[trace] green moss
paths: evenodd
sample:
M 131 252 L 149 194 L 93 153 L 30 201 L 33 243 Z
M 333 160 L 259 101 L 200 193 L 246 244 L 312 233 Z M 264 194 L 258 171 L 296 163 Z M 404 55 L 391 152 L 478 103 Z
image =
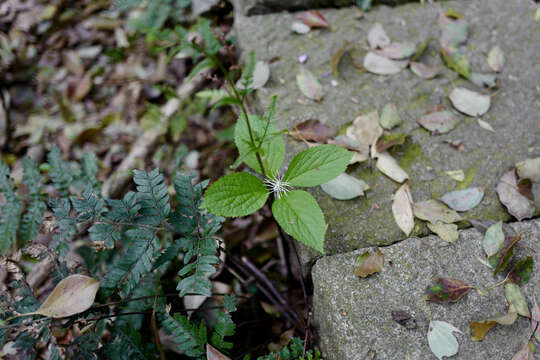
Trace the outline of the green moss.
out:
M 479 168 L 478 164 L 476 164 L 466 170 L 465 174 L 465 178 L 462 182 L 457 185 L 456 189 L 458 189 L 458 190 L 467 188 L 472 181 L 475 177 L 477 173 Z
M 418 144 L 410 141 L 406 141 L 404 145 L 400 147 L 403 151 L 403 154 L 400 156 L 398 156 L 398 163 L 405 171 L 409 171 L 410 167 L 415 160 L 419 157 L 423 155 L 422 147 Z

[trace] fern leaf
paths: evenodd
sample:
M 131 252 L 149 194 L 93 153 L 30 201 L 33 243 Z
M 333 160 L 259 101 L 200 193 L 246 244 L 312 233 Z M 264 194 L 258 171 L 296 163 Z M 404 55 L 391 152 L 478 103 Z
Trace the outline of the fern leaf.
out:
M 179 252 L 182 245 L 181 241 L 177 240 L 167 247 L 165 251 L 162 252 L 155 262 L 152 268 L 152 271 L 158 268 L 164 264 L 170 261 L 171 261 L 177 257 Z
M 23 181 L 27 188 L 29 193 L 29 198 L 30 202 L 22 218 L 21 226 L 19 231 L 21 240 L 26 244 L 26 243 L 34 240 L 39 233 L 40 228 L 44 211 L 46 210 L 46 206 L 42 198 L 41 193 L 43 186 L 43 178 L 35 161 L 30 158 L 26 157 L 22 160 L 23 164 Z
M 72 197 L 70 198 L 74 208 L 78 213 L 78 220 L 83 221 L 94 220 L 100 216 L 103 211 L 105 211 L 105 201 L 99 196 L 94 193 L 90 184 L 88 184 L 85 190 L 82 195 L 82 198 Z
M 51 242 L 50 247 L 59 251 L 61 257 L 65 255 L 69 249 L 69 245 L 67 244 L 67 240 L 74 238 L 77 233 L 76 223 L 75 219 L 70 216 L 71 204 L 68 199 L 64 198 L 59 199 L 51 199 L 50 204 L 54 214 L 58 231 L 53 237 L 53 241 Z
M 85 182 L 91 184 L 94 188 L 97 184 L 96 175 L 99 168 L 97 156 L 93 153 L 89 152 L 84 152 L 81 162 L 81 167 L 82 177 Z
M 142 205 L 137 204 L 137 194 L 131 191 L 124 195 L 123 200 L 107 200 L 107 204 L 110 208 L 110 210 L 103 214 L 105 218 L 112 221 L 129 223 L 134 222 L 137 216 L 138 216 L 138 212 Z
M 115 336 L 113 341 L 107 344 L 103 352 L 103 359 L 120 360 L 128 360 L 135 359 L 140 360 L 153 358 L 152 357 L 148 357 L 144 349 L 144 345 L 141 334 L 129 323 L 126 323 L 121 326 L 116 326 L 114 333 Z
M 204 346 L 206 342 L 206 328 L 202 322 L 198 328 L 195 324 L 190 323 L 187 317 L 176 314 L 173 316 L 166 314 L 161 318 L 161 323 L 164 328 L 174 336 L 174 341 L 177 345 L 178 350 L 190 357 L 200 357 L 204 358 L 205 351 Z
M 118 226 L 114 224 L 106 223 L 95 223 L 88 229 L 89 235 L 91 240 L 95 242 L 103 242 L 108 249 L 113 248 L 117 242 L 119 242 L 121 238 L 121 234 Z
M 61 149 L 57 146 L 53 146 L 53 147 L 47 156 L 47 161 L 50 165 L 50 169 L 49 174 L 54 185 L 57 190 L 62 194 L 66 193 L 69 186 L 73 181 L 73 176 L 72 171 L 69 165 L 62 160 L 61 155 Z
M 15 189 L 12 181 L 9 176 L 9 167 L 0 161 L 0 194 L 3 194 L 6 202 L 1 208 L 0 217 L 0 254 L 6 254 L 12 244 L 16 239 L 18 228 L 23 207 L 22 203 L 15 193 Z
M 139 223 L 143 223 L 149 225 L 158 225 L 168 217 L 170 212 L 169 196 L 167 186 L 162 175 L 160 174 L 158 169 L 155 169 L 148 173 L 147 171 L 133 170 L 134 175 L 133 179 L 137 186 L 137 203 L 141 206 L 139 213 L 142 215 Z
M 234 345 L 230 342 L 224 341 L 224 337 L 234 335 L 236 326 L 232 320 L 231 315 L 228 313 L 234 311 L 236 305 L 236 301 L 234 296 L 226 296 L 225 301 L 225 310 L 217 309 L 217 318 L 211 338 L 210 342 L 214 346 L 219 349 L 231 349 Z
M 126 231 L 125 235 L 129 240 L 129 246 L 124 254 L 119 258 L 106 275 L 102 287 L 108 295 L 118 288 L 123 296 L 127 297 L 140 280 L 142 276 L 151 271 L 152 265 L 153 249 L 158 247 L 158 241 L 154 232 L 148 229 L 131 229 Z

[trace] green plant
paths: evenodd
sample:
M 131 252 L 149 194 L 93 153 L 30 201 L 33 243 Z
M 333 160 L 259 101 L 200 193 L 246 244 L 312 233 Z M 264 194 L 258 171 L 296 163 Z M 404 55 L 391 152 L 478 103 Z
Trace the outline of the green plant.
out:
M 234 139 L 240 155 L 233 167 L 244 163 L 254 171 L 260 174 L 261 178 L 247 172 L 234 173 L 226 175 L 211 185 L 206 192 L 202 206 L 215 214 L 227 217 L 236 217 L 249 215 L 262 207 L 272 197 L 272 214 L 283 230 L 297 240 L 321 252 L 324 252 L 324 236 L 326 229 L 323 213 L 314 198 L 307 191 L 291 189 L 294 187 L 312 187 L 325 183 L 344 172 L 353 154 L 337 145 L 322 145 L 302 151 L 295 156 L 284 173 L 279 175 L 285 155 L 285 146 L 282 132 L 277 131 L 271 123 L 276 107 L 276 97 L 272 98 L 268 108 L 262 117 L 248 113 L 245 103 L 247 95 L 254 90 L 250 87 L 254 79 L 255 57 L 252 52 L 240 79 L 240 87 L 234 82 L 234 73 L 225 67 L 217 55 L 220 49 L 229 45 L 224 38 L 214 34 L 207 20 L 200 19 L 194 29 L 203 41 L 188 40 L 188 31 L 180 26 L 176 27 L 174 33 L 164 32 L 152 35 L 162 41 L 168 39 L 169 43 L 163 46 L 170 48 L 171 57 L 177 52 L 188 49 L 203 59 L 193 68 L 190 77 L 194 76 L 203 69 L 215 67 L 221 70 L 226 80 L 228 95 L 221 98 L 213 107 L 228 105 L 238 106 L 241 113 L 235 127 Z
M 292 338 L 289 345 L 286 346 L 280 350 L 269 354 L 265 356 L 258 357 L 257 360 L 322 360 L 321 354 L 318 349 L 309 350 L 304 353 L 304 345 L 303 341 L 297 338 Z
M 25 301 L 18 301 L 7 294 L 1 296 L 2 319 L 10 324 L 0 328 L 0 347 L 14 334 L 10 330 L 16 328 L 19 332 L 14 345 L 30 354 L 39 341 L 46 341 L 53 355 L 71 351 L 86 359 L 101 356 L 108 358 L 146 358 L 158 350 L 159 342 L 147 338 L 151 333 L 143 331 L 140 317 L 121 318 L 125 313 L 142 315 L 154 313 L 161 326 L 169 332 L 179 351 L 196 358 L 204 358 L 206 343 L 225 352 L 233 346 L 225 338 L 234 334 L 235 326 L 230 316 L 236 305 L 234 297 L 226 296 L 220 309 L 216 310 L 214 322 L 194 321 L 178 313 L 171 314 L 165 309 L 167 295 L 160 284 L 160 279 L 171 265 L 178 269 L 177 297 L 189 294 L 212 296 L 210 276 L 214 274 L 219 261 L 215 233 L 220 229 L 223 218 L 200 209 L 203 191 L 208 181 L 192 185 L 192 176 L 176 173 L 173 182 L 175 194 L 171 200 L 167 184 L 157 169 L 149 172 L 134 169 L 135 192 L 129 192 L 121 199 L 107 199 L 100 196 L 100 184 L 96 181 L 97 159 L 93 154 L 85 154 L 80 165 L 63 162 L 59 148 L 54 147 L 48 155 L 48 162 L 40 167 L 48 172 L 48 176 L 42 176 L 36 163 L 28 158 L 23 160 L 24 172 L 23 183 L 28 190 L 27 196 L 20 196 L 7 166 L 0 162 L 0 191 L 4 198 L 0 221 L 1 234 L 0 247 L 2 255 L 8 255 L 10 248 L 20 247 L 27 256 L 38 261 L 47 261 L 53 264 L 52 278 L 55 284 L 75 272 L 75 268 L 69 268 L 65 255 L 73 248 L 75 239 L 85 239 L 75 250 L 84 259 L 78 269 L 101 281 L 97 297 L 104 303 L 70 316 L 70 324 L 84 322 L 88 329 L 69 346 L 60 348 L 55 343 L 52 330 L 64 327 L 61 323 L 51 318 L 40 318 L 28 322 L 22 315 L 34 312 L 39 304 L 26 280 L 20 263 L 12 258 L 0 257 L 0 264 L 8 270 L 15 281 L 10 285 L 17 297 L 22 296 Z M 54 236 L 48 248 L 34 242 L 45 213 L 50 211 L 54 219 Z M 55 189 L 48 199 L 49 207 L 45 204 L 44 187 L 49 182 Z M 99 348 L 101 335 L 105 329 L 111 333 L 111 340 Z M 81 289 L 69 295 L 81 300 L 87 300 Z M 59 303 L 69 309 L 71 305 L 64 299 Z M 105 323 L 104 318 L 116 318 L 111 322 Z
M 161 29 L 169 19 L 179 23 L 183 19 L 182 15 L 191 4 L 191 0 L 151 0 L 144 4 L 144 10 L 139 17 L 132 20 L 130 24 L 135 30 L 142 32 L 152 28 Z M 143 5 L 143 0 L 116 0 L 116 7 L 121 11 L 137 7 Z

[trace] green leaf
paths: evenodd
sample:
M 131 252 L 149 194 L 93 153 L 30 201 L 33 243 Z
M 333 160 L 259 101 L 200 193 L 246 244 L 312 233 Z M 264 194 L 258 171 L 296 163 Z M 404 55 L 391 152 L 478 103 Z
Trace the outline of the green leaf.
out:
M 508 281 L 509 281 L 518 285 L 524 284 L 528 282 L 532 276 L 533 270 L 533 259 L 530 255 L 527 258 L 522 260 L 517 263 L 511 271 L 508 276 Z
M 214 61 L 210 58 L 205 58 L 205 59 L 201 61 L 194 66 L 190 72 L 188 76 L 188 80 L 189 80 L 193 78 L 204 69 L 207 68 L 211 68 L 215 66 L 215 65 Z
M 254 139 L 255 144 L 252 144 L 250 138 L 245 116 L 242 115 L 238 120 L 235 129 L 235 142 L 241 157 L 245 156 L 243 160 L 250 168 L 262 174 L 262 171 L 257 160 L 256 154 L 257 146 L 265 170 L 268 176 L 277 174 L 284 159 L 285 151 L 285 145 L 282 136 L 274 135 L 276 132 L 274 126 L 255 115 L 249 115 L 248 118 Z
M 237 98 L 233 96 L 228 96 L 224 97 L 219 100 L 212 106 L 211 111 L 213 111 L 218 108 L 223 106 L 232 105 L 240 105 L 241 103 L 241 101 Z
M 202 206 L 212 213 L 218 215 L 230 217 L 236 217 L 248 215 L 261 208 L 265 203 L 269 195 L 268 191 L 262 182 L 254 175 L 244 172 L 240 172 L 227 175 L 221 178 L 209 187 L 205 194 Z
M 295 156 L 291 162 L 283 179 L 293 186 L 309 187 L 316 186 L 327 182 L 344 172 L 353 154 L 353 153 L 346 150 L 336 145 L 323 145 L 311 148 L 302 151 Z
M 441 54 L 447 66 L 451 69 L 455 71 L 462 76 L 467 79 L 470 77 L 469 63 L 465 53 L 458 49 L 453 47 L 441 47 Z
M 521 291 L 519 285 L 512 283 L 505 283 L 505 296 L 507 300 L 510 305 L 514 305 L 518 314 L 530 318 L 531 315 L 528 307 L 526 299 Z
M 326 225 L 322 211 L 313 197 L 307 192 L 300 190 L 294 190 L 275 200 L 272 206 L 272 211 L 276 220 L 286 233 L 292 236 L 297 240 L 317 250 L 322 253 L 324 252 L 324 237 L 326 229 Z
M 487 256 L 489 257 L 496 254 L 500 250 L 503 245 L 505 237 L 502 228 L 502 220 L 490 226 L 487 229 L 483 239 L 482 244 L 484 250 Z

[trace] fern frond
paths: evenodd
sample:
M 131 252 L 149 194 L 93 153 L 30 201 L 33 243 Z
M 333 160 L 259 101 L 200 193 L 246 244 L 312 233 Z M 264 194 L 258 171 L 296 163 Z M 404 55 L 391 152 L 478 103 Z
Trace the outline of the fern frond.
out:
M 231 349 L 234 345 L 230 342 L 224 341 L 224 337 L 234 335 L 236 326 L 232 320 L 231 316 L 229 313 L 235 310 L 236 302 L 234 296 L 226 296 L 225 301 L 225 310 L 219 309 L 217 311 L 217 318 L 211 338 L 210 342 L 214 346 L 219 349 Z
M 95 242 L 103 242 L 106 247 L 110 249 L 114 247 L 117 242 L 119 242 L 121 238 L 121 234 L 118 226 L 114 224 L 108 223 L 95 223 L 88 229 L 89 235 L 91 240 Z
M 106 275 L 102 287 L 106 293 L 110 295 L 116 288 L 120 291 L 124 297 L 127 297 L 140 280 L 142 276 L 151 271 L 152 265 L 152 259 L 154 252 L 154 248 L 158 248 L 158 241 L 156 235 L 151 229 L 128 229 L 125 234 L 129 241 L 129 246 L 124 254 L 120 256 Z
M 51 242 L 50 247 L 59 251 L 61 258 L 65 255 L 69 249 L 68 240 L 74 238 L 77 233 L 76 222 L 74 218 L 70 216 L 71 204 L 69 200 L 65 198 L 59 199 L 51 199 L 50 204 L 54 214 L 56 222 L 55 228 L 59 230 L 53 237 L 53 241 Z
M 82 195 L 82 198 L 72 197 L 70 198 L 73 205 L 74 210 L 78 212 L 78 221 L 83 221 L 94 220 L 98 218 L 102 213 L 105 209 L 105 201 L 98 195 L 93 191 L 92 187 L 89 183 Z
M 169 196 L 167 186 L 162 175 L 159 173 L 159 169 L 155 169 L 148 173 L 147 171 L 133 170 L 134 175 L 133 179 L 137 186 L 137 203 L 141 206 L 139 213 L 142 215 L 138 222 L 149 225 L 158 225 L 168 217 L 170 212 Z
M 81 175 L 84 181 L 90 184 L 95 187 L 97 184 L 96 174 L 97 174 L 99 168 L 97 156 L 93 153 L 89 152 L 84 152 L 81 162 Z
M 152 268 L 152 270 L 154 270 L 158 268 L 164 264 L 171 261 L 177 257 L 180 250 L 182 246 L 182 244 L 180 240 L 178 240 L 174 242 L 163 251 L 159 256 L 155 262 Z
M 205 360 L 204 354 L 205 354 L 204 346 L 206 342 L 206 328 L 202 322 L 201 322 L 198 328 L 196 324 L 191 324 L 187 317 L 176 314 L 173 316 L 166 314 L 162 316 L 161 323 L 164 328 L 174 336 L 174 341 L 177 345 L 178 350 L 191 357 L 198 357 Z
M 117 222 L 134 222 L 137 216 L 138 216 L 138 212 L 142 205 L 137 204 L 137 194 L 131 191 L 124 195 L 123 200 L 107 200 L 107 204 L 111 209 L 104 214 L 104 216 L 106 219 Z
M 135 328 L 128 323 L 126 323 L 121 326 L 116 326 L 114 333 L 114 340 L 106 345 L 106 348 L 103 352 L 103 359 L 120 360 L 130 360 L 135 359 L 140 360 L 149 359 L 153 357 L 147 357 L 144 347 L 142 336 Z
M 21 200 L 16 195 L 13 183 L 9 175 L 10 171 L 8 166 L 0 161 L 0 192 L 4 197 L 6 202 L 2 206 L 0 214 L 0 254 L 6 254 L 9 249 L 16 238 L 23 206 Z
M 27 188 L 29 193 L 29 198 L 30 202 L 23 216 L 19 232 L 20 238 L 25 244 L 30 241 L 33 241 L 39 233 L 40 228 L 44 211 L 46 210 L 46 206 L 42 198 L 41 192 L 43 188 L 43 178 L 35 161 L 30 158 L 26 157 L 22 159 L 23 167 L 23 181 Z
M 70 166 L 62 160 L 61 155 L 61 151 L 59 147 L 55 145 L 47 155 L 47 161 L 50 165 L 50 169 L 49 174 L 55 188 L 62 194 L 66 194 L 69 186 L 73 181 L 73 176 L 72 171 Z

